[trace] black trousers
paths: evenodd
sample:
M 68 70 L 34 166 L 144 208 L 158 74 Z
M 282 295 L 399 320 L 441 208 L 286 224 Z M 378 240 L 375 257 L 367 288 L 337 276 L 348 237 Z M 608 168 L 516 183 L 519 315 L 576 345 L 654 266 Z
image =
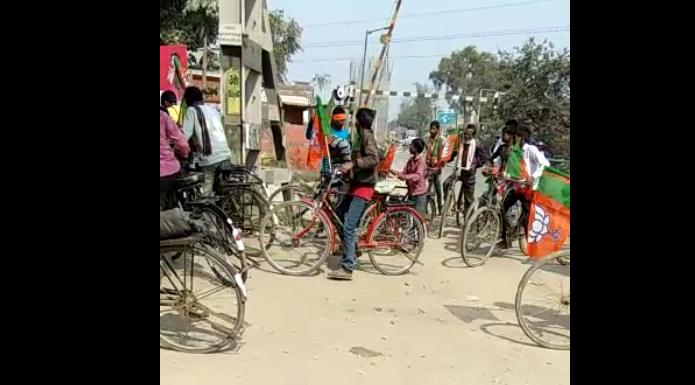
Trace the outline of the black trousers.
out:
M 466 210 L 471 206 L 473 202 L 475 197 L 475 193 L 476 177 L 475 173 L 461 173 L 459 176 L 458 181 L 461 181 L 461 188 L 458 195 L 457 202 L 457 208 L 461 207 L 462 200 L 465 204 Z M 454 183 L 453 174 L 447 178 L 447 179 L 444 183 L 444 190 L 447 194 L 452 183 Z
M 175 208 L 176 206 L 177 200 L 175 196 L 174 184 L 175 180 L 181 176 L 180 171 L 176 173 L 168 176 L 160 177 L 160 211 L 163 211 Z
M 502 218 L 503 230 L 503 236 L 506 237 L 507 232 L 510 230 L 508 221 L 506 215 L 511 207 L 519 201 L 521 201 L 522 211 L 518 226 L 525 228 L 527 224 L 530 211 L 530 201 L 526 200 L 525 194 L 518 194 L 513 191 L 511 191 L 507 196 L 503 202 L 504 218 Z

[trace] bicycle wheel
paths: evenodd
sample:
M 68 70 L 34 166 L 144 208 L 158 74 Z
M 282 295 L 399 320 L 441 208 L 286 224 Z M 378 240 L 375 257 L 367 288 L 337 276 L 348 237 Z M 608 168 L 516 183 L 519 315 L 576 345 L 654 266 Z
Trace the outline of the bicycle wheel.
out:
M 438 235 L 439 238 L 442 238 L 443 236 L 445 225 L 447 221 L 447 217 L 450 215 L 454 205 L 454 201 L 455 189 L 451 189 L 454 191 L 450 191 L 446 199 L 440 214 L 440 219 Z
M 269 204 L 268 200 L 255 190 L 249 187 L 227 188 L 225 196 L 221 204 L 223 211 L 232 219 L 233 223 L 237 226 L 247 235 L 253 235 L 260 230 L 260 221 L 269 210 Z
M 283 186 L 276 190 L 269 196 L 268 201 L 272 203 L 278 202 L 291 201 L 298 201 L 302 198 L 312 198 L 313 196 L 314 190 L 305 185 L 289 184 L 290 185 Z
M 501 223 L 499 215 L 496 210 L 486 207 L 474 212 L 469 219 L 463 229 L 460 240 L 460 248 L 462 257 L 467 266 L 472 267 L 482 266 L 494 251 L 500 230 Z M 484 244 L 488 247 L 487 251 L 479 251 Z
M 201 207 L 194 207 L 195 214 L 200 214 L 209 226 L 208 233 L 209 239 L 204 242 L 212 247 L 221 255 L 226 256 L 226 260 L 240 272 L 244 282 L 246 282 L 248 275 L 248 262 L 246 258 L 244 245 L 241 239 L 237 240 L 238 231 L 233 225 L 232 220 L 218 206 L 203 206 Z
M 192 353 L 209 353 L 219 351 L 231 345 L 240 335 L 244 324 L 246 291 L 240 276 L 228 263 L 211 248 L 202 244 L 183 246 L 184 250 L 181 258 L 172 260 L 164 255 L 165 249 L 160 248 L 160 345 L 178 351 Z M 224 279 L 220 279 L 218 275 L 223 275 Z M 213 294 L 216 299 L 212 301 Z
M 417 261 L 424 246 L 425 232 L 423 224 L 411 210 L 404 208 L 397 208 L 387 212 L 373 225 L 371 238 L 367 240 L 369 258 L 374 267 L 384 275 L 401 275 L 407 273 Z
M 435 200 L 430 196 L 427 197 L 426 212 L 426 219 L 425 217 L 426 225 L 426 229 L 429 234 L 431 227 L 437 212 L 437 208 Z
M 551 263 L 554 259 L 558 259 L 557 254 L 552 254 L 541 259 L 531 266 L 520 281 L 516 294 L 515 309 L 518 322 L 525 334 L 538 345 L 549 349 L 570 350 L 570 267 Z M 528 304 L 528 300 L 536 290 L 540 291 L 539 295 L 542 300 L 547 302 L 548 306 L 543 306 L 536 303 Z
M 273 268 L 283 274 L 295 276 L 307 276 L 318 270 L 328 257 L 331 250 L 331 237 L 334 235 L 323 229 L 330 229 L 327 219 L 316 211 L 312 205 L 304 202 L 286 202 L 275 205 L 262 219 L 259 237 L 260 247 L 264 257 Z M 307 247 L 307 251 L 295 251 L 302 247 Z M 292 255 L 296 255 L 296 259 L 292 259 Z M 277 216 L 277 222 L 272 218 Z

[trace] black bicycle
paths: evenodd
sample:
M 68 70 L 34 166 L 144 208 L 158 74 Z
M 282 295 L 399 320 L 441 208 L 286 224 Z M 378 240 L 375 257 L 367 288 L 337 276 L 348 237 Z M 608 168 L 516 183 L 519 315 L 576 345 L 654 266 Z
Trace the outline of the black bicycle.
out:
M 207 197 L 202 197 L 201 189 L 204 183 L 204 175 L 200 173 L 189 173 L 175 181 L 174 193 L 176 201 L 171 207 L 179 207 L 186 211 L 190 211 L 193 219 L 201 219 L 214 228 L 211 232 L 215 235 L 208 241 L 208 245 L 212 247 L 222 255 L 226 256 L 227 261 L 239 271 L 245 283 L 248 276 L 248 271 L 251 267 L 247 258 L 241 232 L 235 225 L 237 223 L 228 210 L 224 210 L 220 205 L 226 197 L 217 196 Z M 235 207 L 233 211 L 242 211 Z
M 215 195 L 221 197 L 220 206 L 227 213 L 246 236 L 252 236 L 260 230 L 260 221 L 271 208 L 264 181 L 251 170 L 244 166 L 238 166 L 229 164 L 221 166 L 217 173 L 214 187 Z
M 209 353 L 221 350 L 233 344 L 243 332 L 245 312 L 246 290 L 240 272 L 222 255 L 211 245 L 216 237 L 214 232 L 203 231 L 184 238 L 160 240 L 160 346 L 179 351 L 193 353 Z

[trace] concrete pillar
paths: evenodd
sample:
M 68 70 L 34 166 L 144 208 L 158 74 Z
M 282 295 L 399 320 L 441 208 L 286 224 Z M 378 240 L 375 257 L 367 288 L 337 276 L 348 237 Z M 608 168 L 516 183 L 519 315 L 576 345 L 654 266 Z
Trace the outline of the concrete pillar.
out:
M 268 104 L 267 114 L 272 126 L 280 126 L 279 102 L 275 88 L 277 80 L 272 51 L 272 41 L 265 0 L 218 0 L 219 12 L 219 33 L 218 42 L 221 46 L 222 86 L 222 104 L 225 127 L 234 163 L 243 164 L 249 154 L 260 152 L 262 122 L 263 124 L 262 91 L 264 79 Z M 284 148 L 276 149 L 276 153 L 284 155 Z

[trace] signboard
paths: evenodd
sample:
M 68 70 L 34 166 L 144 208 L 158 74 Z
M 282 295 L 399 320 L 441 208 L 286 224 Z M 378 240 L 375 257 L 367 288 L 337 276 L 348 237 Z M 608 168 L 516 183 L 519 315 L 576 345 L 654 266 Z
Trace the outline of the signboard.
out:
M 180 85 L 175 75 L 174 62 L 174 57 L 178 58 L 182 68 L 182 74 L 186 82 L 190 82 L 190 71 L 188 70 L 187 51 L 185 46 L 160 46 L 160 93 L 169 90 L 175 92 L 177 95 L 177 99 L 181 97 L 185 88 L 185 85 Z
M 242 28 L 241 24 L 228 24 L 220 24 L 219 29 L 218 39 L 217 41 L 219 45 L 238 46 L 242 46 Z
M 450 128 L 455 127 L 456 123 L 457 116 L 456 112 L 449 110 L 448 111 L 442 110 L 437 111 L 437 120 L 443 128 Z
M 225 74 L 224 78 L 225 80 L 225 101 L 226 111 L 225 115 L 241 115 L 241 76 L 239 69 L 230 68 Z

